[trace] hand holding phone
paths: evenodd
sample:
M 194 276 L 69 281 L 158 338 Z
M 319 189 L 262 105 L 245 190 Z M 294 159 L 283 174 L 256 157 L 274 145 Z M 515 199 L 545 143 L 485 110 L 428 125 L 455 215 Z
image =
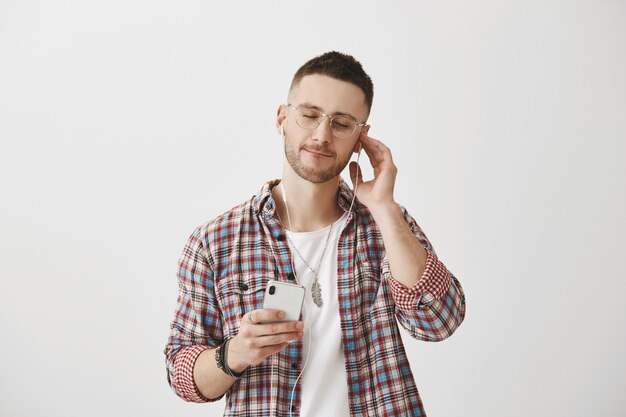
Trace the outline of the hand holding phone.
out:
M 305 291 L 302 286 L 274 281 L 270 281 L 267 286 L 265 296 L 263 309 L 248 312 L 241 318 L 239 332 L 236 336 L 232 338 L 229 347 L 228 359 L 230 368 L 236 372 L 241 372 L 249 366 L 257 365 L 263 361 L 269 356 L 282 350 L 291 342 L 302 337 L 304 325 L 299 319 Z

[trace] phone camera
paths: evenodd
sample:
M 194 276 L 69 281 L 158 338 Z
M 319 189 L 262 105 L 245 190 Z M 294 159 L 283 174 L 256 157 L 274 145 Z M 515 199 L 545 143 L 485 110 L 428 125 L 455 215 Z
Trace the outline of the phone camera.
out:
M 274 295 L 275 294 L 275 290 L 276 290 L 275 286 L 272 285 L 271 287 L 270 285 L 269 292 L 270 295 Z

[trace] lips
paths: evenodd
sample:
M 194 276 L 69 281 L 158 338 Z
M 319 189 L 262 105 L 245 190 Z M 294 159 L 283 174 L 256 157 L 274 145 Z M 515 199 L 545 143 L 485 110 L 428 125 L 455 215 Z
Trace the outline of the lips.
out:
M 323 157 L 330 157 L 334 156 L 332 154 L 328 154 L 317 151 L 312 150 L 310 149 L 304 148 L 304 150 L 305 150 L 312 154 L 316 156 Z

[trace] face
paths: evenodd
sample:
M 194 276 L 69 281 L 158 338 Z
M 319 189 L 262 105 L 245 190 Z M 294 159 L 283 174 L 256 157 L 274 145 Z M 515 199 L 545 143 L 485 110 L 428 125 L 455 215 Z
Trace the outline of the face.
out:
M 369 127 L 358 127 L 351 136 L 338 138 L 334 136 L 330 128 L 330 121 L 328 117 L 324 117 L 317 128 L 309 130 L 301 128 L 296 122 L 296 110 L 281 105 L 278 115 L 277 125 L 283 124 L 285 135 L 285 156 L 294 172 L 302 178 L 314 183 L 321 183 L 326 182 L 338 176 L 348 163 L 362 130 Z M 339 113 L 352 115 L 359 123 L 367 118 L 367 110 L 364 93 L 356 85 L 343 81 L 337 80 L 327 76 L 315 74 L 303 77 L 299 84 L 293 88 L 289 95 L 289 103 L 296 107 L 304 104 L 317 107 L 321 112 L 332 115 Z

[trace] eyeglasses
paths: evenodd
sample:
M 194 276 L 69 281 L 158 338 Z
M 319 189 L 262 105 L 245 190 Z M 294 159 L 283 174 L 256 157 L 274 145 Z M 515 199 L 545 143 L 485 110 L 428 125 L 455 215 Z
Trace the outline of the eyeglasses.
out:
M 366 122 L 359 123 L 353 118 L 351 116 L 338 114 L 338 115 L 331 116 L 311 107 L 303 106 L 294 106 L 288 103 L 287 106 L 292 109 L 296 110 L 296 121 L 299 126 L 304 129 L 311 130 L 317 128 L 322 121 L 323 117 L 329 117 L 331 130 L 334 135 L 339 138 L 344 138 L 353 134 L 358 126 L 362 126 L 366 125 Z

